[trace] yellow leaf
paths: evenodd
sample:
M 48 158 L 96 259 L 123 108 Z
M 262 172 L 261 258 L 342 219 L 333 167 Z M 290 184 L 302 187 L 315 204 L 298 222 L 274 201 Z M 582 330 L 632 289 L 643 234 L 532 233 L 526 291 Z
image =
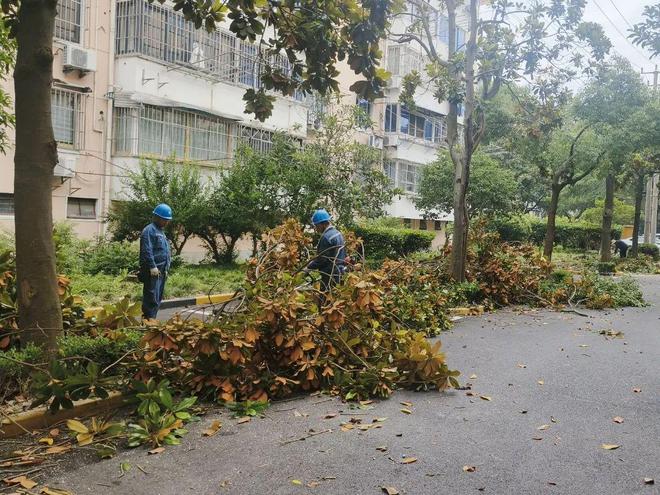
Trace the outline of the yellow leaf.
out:
M 487 401 L 491 401 L 492 399 L 492 398 L 488 396 L 484 396 L 482 395 L 479 397 L 483 400 Z
M 83 446 L 91 444 L 94 438 L 94 434 L 92 433 L 79 433 L 76 437 L 77 443 L 78 441 L 79 446 Z
M 46 437 L 38 440 L 39 443 L 41 443 L 49 445 L 49 446 L 53 444 L 54 440 L 52 439 L 54 438 Z
M 400 411 L 405 414 L 412 414 L 412 411 L 406 408 L 402 408 Z
M 43 495 L 73 495 L 71 492 L 63 490 L 45 487 L 39 492 Z
M 536 382 L 540 385 L 544 385 L 544 380 L 538 380 L 538 382 Z
M 11 485 L 14 484 L 20 484 L 24 488 L 29 490 L 35 487 L 38 483 L 30 479 L 23 475 L 16 477 L 8 480 L 5 482 Z
M 302 485 L 302 482 L 300 480 L 294 479 L 290 481 L 292 482 L 291 483 L 295 485 Z
M 466 465 L 464 466 L 463 467 L 463 471 L 466 472 L 474 472 L 477 470 L 476 466 Z
M 403 464 L 410 464 L 416 462 L 417 462 L 417 458 L 413 457 L 406 457 L 400 462 Z
M 406 401 L 403 401 L 399 403 L 402 405 L 408 407 L 412 407 L 414 403 Z
M 621 445 L 613 444 L 602 444 L 601 447 L 602 448 L 606 450 L 614 450 L 619 448 L 620 446 Z
M 87 433 L 89 432 L 88 428 L 84 424 L 79 421 L 75 420 L 67 420 L 67 427 L 71 430 L 78 433 Z
M 205 436 L 209 437 L 215 435 L 220 429 L 222 425 L 221 421 L 218 420 L 214 420 L 210 426 L 209 427 L 209 428 L 203 431 L 203 436 Z

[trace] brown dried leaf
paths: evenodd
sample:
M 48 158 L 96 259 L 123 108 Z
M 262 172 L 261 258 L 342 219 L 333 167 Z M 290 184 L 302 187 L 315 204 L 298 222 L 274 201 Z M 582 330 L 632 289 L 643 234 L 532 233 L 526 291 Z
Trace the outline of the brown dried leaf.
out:
M 641 388 L 633 388 L 633 392 L 636 393 L 641 393 L 642 389 L 641 391 Z
M 486 396 L 482 395 L 479 397 L 483 400 L 487 401 L 491 401 L 492 399 L 490 396 Z
M 463 471 L 471 473 L 476 471 L 477 470 L 476 466 L 469 465 L 465 465 L 464 467 L 463 465 Z
M 237 422 L 237 424 L 243 424 L 251 421 L 251 417 L 247 416 L 243 417 L 241 417 Z
M 338 416 L 338 413 L 329 413 L 324 416 L 324 419 L 330 419 L 334 418 Z
M 17 477 L 3 480 L 8 484 L 13 485 L 20 484 L 24 488 L 29 490 L 33 488 L 39 484 L 23 475 Z
M 609 450 L 614 450 L 620 448 L 620 445 L 614 444 L 602 444 L 601 447 L 602 449 Z
M 40 494 L 45 495 L 73 495 L 71 492 L 63 490 L 44 487 L 40 492 Z
M 400 404 L 407 407 L 413 407 L 413 403 L 411 402 L 405 401 L 401 401 Z
M 624 418 L 619 416 L 617 416 L 613 418 L 613 422 L 620 424 L 624 423 Z
M 50 429 L 49 436 L 54 437 L 55 437 L 59 436 L 60 432 L 60 430 L 56 428 L 51 430 Z
M 148 451 L 148 454 L 154 455 L 159 454 L 165 451 L 165 448 L 163 447 L 159 447 Z
M 71 449 L 71 445 L 65 445 L 61 446 L 54 446 L 47 449 L 46 449 L 45 453 L 48 454 L 57 454 L 65 452 Z
M 544 439 L 541 437 L 533 437 L 532 439 L 536 441 L 540 441 Z
M 388 448 L 387 446 L 380 446 L 376 447 L 376 450 L 383 452 L 385 452 L 389 449 Z
M 412 411 L 411 410 L 406 408 L 402 408 L 400 411 L 405 414 L 412 414 Z
M 413 457 L 406 457 L 402 459 L 401 463 L 404 464 L 409 464 L 417 462 L 417 458 Z
M 398 495 L 401 493 L 394 487 L 383 486 L 382 488 L 381 486 L 382 491 L 388 495 Z
M 653 478 L 644 478 L 644 484 L 650 485 L 654 485 L 655 482 Z
M 209 437 L 214 435 L 217 434 L 220 429 L 221 429 L 222 425 L 221 421 L 217 420 L 214 420 L 210 426 L 209 427 L 209 428 L 203 431 L 203 436 L 205 436 Z

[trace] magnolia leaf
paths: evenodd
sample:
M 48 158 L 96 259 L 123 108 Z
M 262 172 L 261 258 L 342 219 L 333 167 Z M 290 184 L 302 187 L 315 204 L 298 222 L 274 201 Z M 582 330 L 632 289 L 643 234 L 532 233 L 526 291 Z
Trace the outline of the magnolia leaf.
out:
M 406 401 L 403 401 L 399 403 L 402 405 L 408 407 L 412 407 L 414 403 Z
M 222 426 L 222 422 L 218 420 L 214 420 L 210 426 L 209 427 L 209 428 L 203 431 L 203 436 L 208 436 L 206 437 L 214 436 L 219 431 Z
M 75 420 L 70 419 L 72 420 L 67 420 L 67 427 L 71 430 L 78 433 L 88 433 L 89 431 L 87 427 L 82 422 Z
M 406 408 L 402 408 L 400 411 L 405 414 L 409 414 L 408 415 L 412 414 L 412 411 L 411 410 Z
M 92 443 L 94 439 L 94 433 L 79 433 L 76 437 L 79 446 L 83 446 L 88 445 Z
M 39 484 L 23 475 L 17 477 L 6 480 L 6 483 L 11 484 L 9 485 L 20 484 L 24 488 L 29 490 L 33 488 Z
M 48 446 L 53 445 L 54 440 L 52 439 L 54 438 L 46 437 L 38 440 L 39 443 L 50 445 Z

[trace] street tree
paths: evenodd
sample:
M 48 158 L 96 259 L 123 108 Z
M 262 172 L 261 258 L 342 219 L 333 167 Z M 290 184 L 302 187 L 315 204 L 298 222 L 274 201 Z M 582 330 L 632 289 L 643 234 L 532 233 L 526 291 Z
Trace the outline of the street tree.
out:
M 115 240 L 138 240 L 142 230 L 151 220 L 154 207 L 161 203 L 167 203 L 174 211 L 173 219 L 165 229 L 165 233 L 173 248 L 175 254 L 180 255 L 186 243 L 193 234 L 194 228 L 201 211 L 206 189 L 201 180 L 200 168 L 193 164 L 175 162 L 174 158 L 163 162 L 141 160 L 138 171 L 129 173 L 123 180 L 124 188 L 124 198 L 116 203 L 108 213 L 107 218 Z
M 649 96 L 648 91 L 640 76 L 625 59 L 615 57 L 610 64 L 603 66 L 595 78 L 577 96 L 576 112 L 603 137 L 603 152 L 607 155 L 604 161 L 605 191 L 601 237 L 601 261 L 605 262 L 611 260 L 611 230 L 613 219 L 613 208 L 616 189 L 626 175 L 626 167 L 630 162 L 632 154 L 646 147 L 653 134 L 648 126 L 643 126 L 641 120 L 646 113 L 638 111 L 647 103 Z
M 15 60 L 15 40 L 9 37 L 9 30 L 0 22 L 0 81 L 5 81 L 13 68 Z M 4 89 L 0 86 L 0 153 L 5 153 L 7 148 L 8 143 L 7 130 L 14 125 L 14 114 L 12 108 L 11 98 Z
M 230 31 L 240 38 L 257 44 L 263 70 L 260 90 L 247 90 L 244 97 L 247 112 L 264 121 L 271 113 L 274 99 L 269 90 L 291 95 L 295 91 L 325 93 L 338 90 L 338 64 L 343 61 L 362 78 L 351 86 L 362 98 L 373 98 L 381 93 L 386 73 L 377 67 L 381 56 L 378 45 L 385 32 L 391 7 L 391 0 L 345 2 L 341 0 L 329 0 L 320 4 L 312 0 L 273 2 L 250 0 L 207 1 L 191 0 L 172 0 L 173 6 L 198 28 L 213 30 L 218 23 L 228 19 Z M 16 64 L 14 72 L 16 129 L 14 190 L 15 194 L 16 255 L 19 319 L 23 342 L 44 343 L 51 352 L 56 348 L 56 339 L 63 329 L 55 267 L 55 257 L 52 239 L 52 206 L 51 191 L 54 168 L 57 162 L 57 147 L 51 123 L 52 41 L 58 0 L 1 0 L 3 22 L 17 42 Z M 271 63 L 274 53 L 286 54 L 292 69 L 286 73 Z
M 400 101 L 412 107 L 415 93 L 425 88 L 440 102 L 449 101 L 447 146 L 454 166 L 454 231 L 452 247 L 452 276 L 459 281 L 464 281 L 469 217 L 466 203 L 470 177 L 471 160 L 485 133 L 487 117 L 483 103 L 494 98 L 501 89 L 517 81 L 526 81 L 532 92 L 549 98 L 564 91 L 563 83 L 576 77 L 578 73 L 591 73 L 592 61 L 602 59 L 611 46 L 599 25 L 581 21 L 585 2 L 565 1 L 541 1 L 524 3 L 496 0 L 490 6 L 490 19 L 478 20 L 478 0 L 467 0 L 467 10 L 462 11 L 462 0 L 443 0 L 433 6 L 421 0 L 408 0 L 409 8 L 397 15 L 410 21 L 401 29 L 395 21 L 389 36 L 394 42 L 417 43 L 429 60 L 423 74 L 413 71 L 405 77 Z M 444 56 L 434 23 L 438 20 L 437 11 L 446 12 L 448 57 Z M 468 16 L 468 35 L 464 46 L 457 42 L 457 16 L 464 13 Z M 463 132 L 459 132 L 458 119 L 459 105 L 463 108 Z M 581 42 L 589 46 L 587 61 L 579 50 Z M 523 16 L 523 23 L 517 26 L 513 16 Z
M 477 152 L 473 157 L 471 177 L 472 186 L 468 192 L 467 201 L 468 212 L 470 216 L 483 216 L 500 214 L 505 215 L 519 213 L 524 209 L 519 197 L 519 184 L 516 176 L 513 171 L 502 166 L 498 161 L 482 152 Z M 430 218 L 434 218 L 441 213 L 451 211 L 453 204 L 453 193 L 454 167 L 448 153 L 441 153 L 437 160 L 423 168 L 420 183 L 418 194 L 415 204 L 420 209 Z
M 660 2 L 653 5 L 644 6 L 643 16 L 644 20 L 634 26 L 629 30 L 631 34 L 629 36 L 635 44 L 647 49 L 651 52 L 654 57 L 660 55 Z

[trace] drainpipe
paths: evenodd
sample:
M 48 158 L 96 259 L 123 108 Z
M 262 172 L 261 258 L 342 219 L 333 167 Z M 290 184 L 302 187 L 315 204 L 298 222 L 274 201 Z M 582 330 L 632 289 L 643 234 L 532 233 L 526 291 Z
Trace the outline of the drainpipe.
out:
M 113 179 L 112 175 L 114 167 L 111 166 L 112 152 L 113 101 L 108 98 L 104 136 L 105 144 L 103 156 L 104 162 L 103 191 L 101 209 L 101 214 L 104 215 L 108 212 L 110 204 L 111 187 Z M 110 0 L 110 38 L 108 58 L 108 81 L 107 92 L 114 92 L 114 87 L 115 58 L 116 2 L 114 0 Z M 103 220 L 100 224 L 100 230 L 101 236 L 105 236 L 107 232 L 107 225 Z

